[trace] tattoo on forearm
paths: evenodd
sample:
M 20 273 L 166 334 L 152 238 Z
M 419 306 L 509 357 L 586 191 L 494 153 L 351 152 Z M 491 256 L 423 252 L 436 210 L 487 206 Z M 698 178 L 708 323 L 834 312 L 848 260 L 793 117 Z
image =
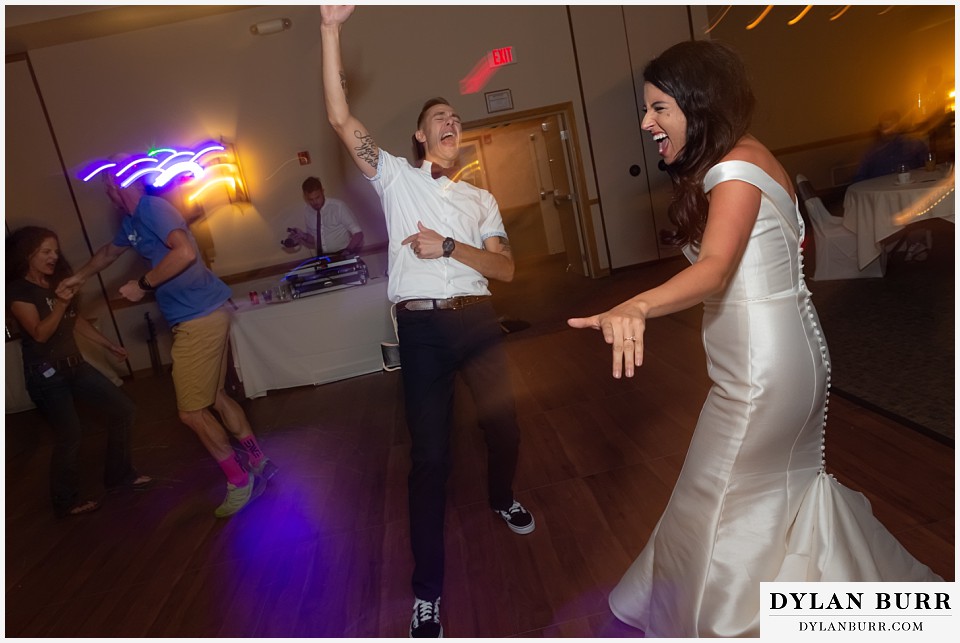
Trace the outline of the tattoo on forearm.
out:
M 344 98 L 346 99 L 348 94 L 347 87 L 347 83 L 345 73 L 340 69 L 339 75 L 341 88 L 344 94 Z
M 372 137 L 368 134 L 364 134 L 359 130 L 355 130 L 355 136 L 361 142 L 358 146 L 354 148 L 356 156 L 360 159 L 365 161 L 372 167 L 376 169 L 378 165 L 379 153 L 379 149 Z
M 506 237 L 498 237 L 501 245 L 501 251 L 508 252 L 512 249 L 511 248 L 509 241 Z

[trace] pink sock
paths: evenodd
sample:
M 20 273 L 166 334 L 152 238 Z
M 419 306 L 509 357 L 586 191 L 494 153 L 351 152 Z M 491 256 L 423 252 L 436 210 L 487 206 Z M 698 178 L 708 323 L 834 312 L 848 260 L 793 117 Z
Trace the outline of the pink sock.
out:
M 243 446 L 249 455 L 249 465 L 252 467 L 257 467 L 264 458 L 264 455 L 257 441 L 255 436 L 252 434 L 247 438 L 240 440 L 241 445 Z
M 248 474 L 243 468 L 238 455 L 235 454 L 224 460 L 218 462 L 225 474 L 229 483 L 235 486 L 241 487 L 247 485 L 249 481 Z

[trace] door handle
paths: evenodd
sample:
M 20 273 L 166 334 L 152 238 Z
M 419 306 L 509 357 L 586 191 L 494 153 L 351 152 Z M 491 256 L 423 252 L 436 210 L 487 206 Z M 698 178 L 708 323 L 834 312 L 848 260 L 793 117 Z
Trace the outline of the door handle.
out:
M 558 203 L 562 201 L 571 202 L 575 199 L 573 194 L 554 194 L 554 203 Z

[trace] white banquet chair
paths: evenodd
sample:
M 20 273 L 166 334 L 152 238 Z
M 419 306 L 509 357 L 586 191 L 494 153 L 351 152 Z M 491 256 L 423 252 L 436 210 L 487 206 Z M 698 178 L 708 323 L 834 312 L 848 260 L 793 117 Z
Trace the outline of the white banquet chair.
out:
M 814 191 L 810 182 L 803 174 L 798 174 L 796 178 L 799 197 L 803 203 L 814 232 L 815 254 L 815 271 L 811 278 L 815 281 L 820 281 L 859 278 L 874 278 L 883 277 L 885 273 L 886 256 L 883 255 L 862 270 L 858 269 L 857 235 L 843 226 L 843 218 L 831 215 Z

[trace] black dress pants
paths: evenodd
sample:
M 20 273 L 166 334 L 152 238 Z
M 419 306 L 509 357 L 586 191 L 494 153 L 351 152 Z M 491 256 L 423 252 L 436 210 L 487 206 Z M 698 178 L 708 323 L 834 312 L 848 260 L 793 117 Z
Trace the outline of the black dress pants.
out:
M 492 509 L 507 510 L 513 502 L 512 484 L 518 458 L 519 432 L 503 337 L 492 303 L 488 300 L 458 310 L 398 311 L 397 320 L 407 422 L 412 441 L 411 454 L 412 466 L 408 479 L 411 540 L 415 566 L 412 582 L 415 597 L 432 601 L 441 595 L 444 571 L 444 520 L 446 501 L 446 485 L 450 470 L 450 437 L 455 378 L 457 373 L 461 374 L 474 399 L 487 446 L 488 468 L 488 497 Z

